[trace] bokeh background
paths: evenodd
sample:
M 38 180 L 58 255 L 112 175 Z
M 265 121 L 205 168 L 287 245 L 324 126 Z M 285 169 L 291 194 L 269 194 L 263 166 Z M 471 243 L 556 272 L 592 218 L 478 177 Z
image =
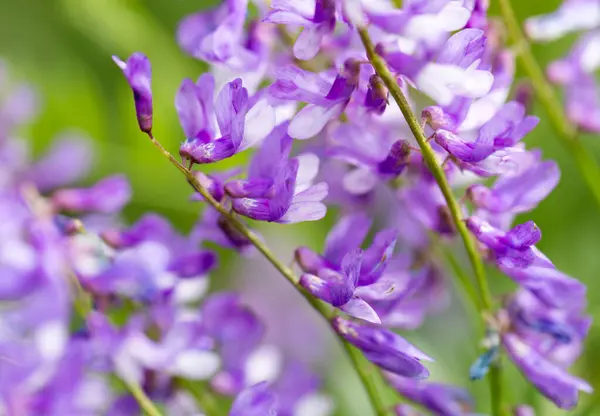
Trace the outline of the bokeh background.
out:
M 174 152 L 182 138 L 173 103 L 176 88 L 184 77 L 196 78 L 207 66 L 181 53 L 174 39 L 175 26 L 183 16 L 219 2 L 203 0 L 0 0 L 0 56 L 7 61 L 13 79 L 32 83 L 42 96 L 42 110 L 39 118 L 22 133 L 31 143 L 35 155 L 42 152 L 56 134 L 68 128 L 80 130 L 93 140 L 97 157 L 90 182 L 109 173 L 122 172 L 130 178 L 134 192 L 133 201 L 126 210 L 127 220 L 132 221 L 148 210 L 168 216 L 180 230 L 188 230 L 198 217 L 200 205 L 189 202 L 189 189 L 182 177 L 160 156 L 137 129 L 130 92 L 121 73 L 109 57 L 114 54 L 124 57 L 135 51 L 144 51 L 152 61 L 155 99 L 155 135 Z M 542 109 L 535 105 L 533 111 L 542 118 L 541 124 L 526 140 L 527 146 L 542 148 L 545 157 L 557 160 L 562 170 L 562 180 L 554 192 L 532 213 L 523 219 L 534 219 L 545 233 L 539 247 L 565 272 L 588 284 L 590 314 L 598 321 L 600 314 L 600 213 L 580 178 L 573 161 L 560 146 Z M 327 376 L 327 387 L 338 403 L 337 415 L 366 415 L 365 398 L 355 377 L 343 358 L 329 360 L 337 347 L 324 347 L 319 342 L 306 346 L 306 339 L 289 333 L 291 328 L 306 325 L 304 335 L 313 331 L 310 310 L 308 326 L 299 311 L 279 300 L 295 296 L 262 261 L 254 260 L 244 263 L 224 253 L 223 268 L 215 277 L 214 287 L 243 286 L 249 302 L 253 302 L 272 324 L 271 340 L 285 339 L 287 351 L 302 354 Z M 482 412 L 487 409 L 487 383 L 469 383 L 467 370 L 477 353 L 475 337 L 459 300 L 455 298 L 449 313 L 433 318 L 416 333 L 406 335 L 438 360 L 432 367 L 434 378 L 472 388 Z M 320 249 L 325 234 L 336 216 L 332 213 L 321 223 L 296 226 L 268 226 L 262 230 L 284 258 L 290 258 L 295 245 L 307 244 Z M 525 384 L 520 375 L 509 366 L 505 380 L 507 397 L 512 403 L 526 402 L 536 406 L 540 415 L 562 414 Z M 576 374 L 589 380 L 596 389 L 600 389 L 600 326 L 595 324 L 588 340 L 585 353 L 573 370 Z M 522 0 L 513 2 L 520 19 L 555 9 L 560 0 Z M 533 47 L 536 55 L 543 64 L 564 54 L 573 39 L 567 38 L 555 43 Z M 512 287 L 508 279 L 490 271 L 493 288 L 497 294 Z M 581 139 L 600 162 L 600 137 L 585 136 Z M 590 415 L 600 415 L 600 407 L 589 407 L 600 400 L 586 395 L 577 410 L 586 408 Z M 234 162 L 229 161 L 219 165 L 219 170 Z M 272 308 L 282 308 L 274 318 Z

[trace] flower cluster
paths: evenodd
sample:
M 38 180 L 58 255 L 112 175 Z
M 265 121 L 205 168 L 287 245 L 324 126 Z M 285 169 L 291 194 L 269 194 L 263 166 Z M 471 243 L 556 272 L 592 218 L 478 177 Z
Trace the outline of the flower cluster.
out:
M 28 90 L 15 90 L 0 109 L 0 155 L 3 159 L 0 213 L 7 216 L 0 245 L 6 278 L 0 284 L 0 301 L 5 302 L 0 329 L 0 414 L 137 414 L 147 403 L 139 395 L 166 408 L 168 414 L 214 414 L 206 399 L 214 395 L 231 399 L 230 415 L 328 415 L 333 411 L 330 399 L 320 391 L 320 379 L 300 357 L 288 356 L 264 340 L 267 328 L 236 292 L 208 293 L 209 276 L 220 264 L 207 242 L 248 255 L 255 245 L 325 318 L 340 341 L 357 350 L 378 369 L 389 386 L 410 401 L 438 415 L 474 415 L 476 404 L 463 389 L 428 381 L 430 357 L 395 331 L 413 330 L 450 303 L 450 278 L 438 253 L 462 239 L 478 276 L 479 291 L 473 290 L 487 329 L 483 353 L 471 368 L 471 379 L 482 378 L 504 353 L 542 394 L 564 410 L 576 406 L 579 391 L 591 392 L 589 384 L 567 372 L 580 353 L 591 322 L 585 314 L 586 287 L 562 272 L 536 247 L 542 232 L 532 221 L 514 225 L 515 216 L 532 211 L 559 183 L 559 166 L 522 143 L 540 120 L 527 113 L 528 97 L 510 92 L 515 73 L 513 52 L 502 44 L 503 28 L 487 18 L 487 1 L 406 1 L 400 9 L 390 0 L 254 0 L 256 13 L 249 13 L 248 0 L 227 0 L 218 7 L 186 17 L 178 26 L 177 41 L 184 52 L 213 66 L 196 81 L 183 80 L 174 100 L 183 133 L 177 161 L 154 137 L 150 61 L 139 51 L 125 61 L 113 57 L 132 88 L 139 127 L 185 176 L 194 189 L 192 199 L 207 205 L 191 232 L 181 234 L 163 217 L 148 213 L 129 226 L 120 222 L 118 215 L 132 193 L 125 178 L 116 174 L 88 187 L 68 187 L 85 173 L 89 159 L 87 146 L 69 139 L 58 140 L 47 156 L 28 166 L 22 147 L 9 137 L 15 126 L 26 121 L 36 106 Z M 552 79 L 567 87 L 568 114 L 582 127 L 597 130 L 591 71 L 600 65 L 592 53 L 600 38 L 591 31 L 567 59 L 551 66 Z M 246 220 L 284 224 L 321 220 L 333 210 L 341 214 L 321 250 L 298 246 L 292 258 L 299 277 L 273 257 L 263 240 L 245 226 Z M 548 39 L 573 30 L 598 26 L 598 20 L 580 14 L 591 2 L 568 2 L 554 16 L 529 20 L 529 35 Z M 485 284 L 478 258 L 496 267 L 518 286 L 496 306 Z M 248 165 L 224 172 L 202 169 L 253 148 Z M 409 404 L 393 406 L 398 415 L 421 414 Z M 115 376 L 129 391 L 113 387 Z M 515 415 L 531 411 L 521 406 Z

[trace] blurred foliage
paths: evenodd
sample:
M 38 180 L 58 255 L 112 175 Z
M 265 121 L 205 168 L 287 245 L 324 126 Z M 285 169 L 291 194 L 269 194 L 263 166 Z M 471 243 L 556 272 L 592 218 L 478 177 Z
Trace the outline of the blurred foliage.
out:
M 23 136 L 31 138 L 35 154 L 41 152 L 56 133 L 68 127 L 83 130 L 94 140 L 98 157 L 92 180 L 108 173 L 123 172 L 130 177 L 134 191 L 134 199 L 127 211 L 130 220 L 144 212 L 153 211 L 166 215 L 180 228 L 187 229 L 197 217 L 199 206 L 188 202 L 190 192 L 184 180 L 155 150 L 137 129 L 130 93 L 122 74 L 109 57 L 114 53 L 124 58 L 134 51 L 144 51 L 152 61 L 154 74 L 155 135 L 174 152 L 182 138 L 173 104 L 176 89 L 184 76 L 194 78 L 206 69 L 205 65 L 183 54 L 175 43 L 174 35 L 177 22 L 185 15 L 218 2 L 195 0 L 0 0 L 0 56 L 8 61 L 11 74 L 16 79 L 31 82 L 40 92 L 44 104 L 41 116 Z M 600 315 L 600 282 L 597 277 L 600 266 L 600 214 L 567 153 L 559 145 L 541 108 L 533 109 L 542 119 L 541 125 L 527 138 L 528 146 L 542 148 L 545 157 L 557 160 L 562 170 L 562 179 L 559 186 L 537 210 L 523 219 L 534 219 L 545 233 L 539 247 L 563 270 L 588 284 L 590 311 L 597 319 Z M 419 346 L 438 358 L 434 375 L 465 386 L 469 384 L 465 372 L 476 355 L 476 343 L 460 311 L 451 319 L 432 319 L 418 334 L 410 334 L 409 338 L 418 338 Z M 600 389 L 600 328 L 596 325 L 589 339 L 586 352 L 574 371 Z M 332 379 L 332 388 L 340 393 L 340 415 L 362 414 L 352 392 L 360 387 L 344 366 Z M 506 382 L 512 403 L 538 401 L 541 415 L 554 414 L 553 408 L 526 388 L 517 372 L 511 369 Z M 304 242 L 319 247 L 327 228 L 324 223 L 291 227 L 292 233 Z M 560 0 L 514 1 L 519 18 L 555 9 Z M 553 44 L 533 46 L 540 61 L 546 63 L 562 55 L 570 43 L 570 38 Z M 512 287 L 508 279 L 491 271 L 492 286 L 498 291 Z M 600 162 L 600 143 L 597 137 L 583 136 L 586 145 Z M 487 396 L 487 387 L 484 382 L 470 386 L 483 402 Z M 280 226 L 268 226 L 266 234 L 272 236 Z M 583 407 L 590 397 L 583 397 Z M 492 4 L 492 14 L 497 6 Z

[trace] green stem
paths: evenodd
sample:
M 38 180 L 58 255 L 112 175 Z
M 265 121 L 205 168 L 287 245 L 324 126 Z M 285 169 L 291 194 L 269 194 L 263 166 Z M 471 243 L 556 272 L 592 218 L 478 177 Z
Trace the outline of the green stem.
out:
M 536 59 L 517 19 L 511 4 L 509 0 L 499 0 L 500 9 L 520 62 L 531 81 L 537 97 L 547 113 L 552 126 L 563 144 L 575 160 L 576 165 L 593 195 L 597 204 L 600 208 L 600 168 L 595 160 L 587 151 L 579 139 L 577 127 L 570 122 L 557 95 L 548 81 Z
M 443 247 L 439 250 L 442 252 L 454 274 L 457 278 L 463 289 L 477 310 L 477 311 L 481 312 L 482 310 L 480 301 L 478 297 L 477 292 L 470 279 L 466 274 L 456 259 L 450 251 L 447 248 Z
M 139 384 L 130 382 L 124 379 L 123 381 L 131 393 L 137 401 L 142 409 L 150 416 L 162 416 L 162 414 L 159 410 L 145 393 Z
M 199 182 L 192 171 L 188 169 L 172 156 L 172 154 L 167 150 L 150 134 L 149 135 L 152 143 L 161 153 L 166 158 L 185 176 L 189 183 L 196 192 L 200 193 L 209 204 L 229 221 L 231 225 L 255 246 L 258 250 L 276 270 L 286 278 L 304 297 L 309 303 L 327 322 L 330 322 L 331 316 L 329 309 L 318 300 L 312 296 L 298 284 L 298 280 L 293 271 L 285 264 L 279 260 L 263 241 L 247 228 L 227 209 L 216 200 L 212 196 Z M 374 390 L 364 362 L 353 358 L 348 343 L 340 337 L 338 338 L 344 346 L 366 390 L 372 405 L 375 410 L 384 408 L 383 404 L 376 390 Z
M 372 402 L 375 413 L 378 416 L 386 416 L 388 412 L 384 403 L 380 396 L 376 385 L 373 379 L 369 373 L 369 368 L 364 365 L 364 359 L 356 348 L 344 341 L 343 346 L 346 352 L 357 372 Z M 376 401 L 372 399 L 376 397 Z
M 383 81 L 399 107 L 411 130 L 421 150 L 423 158 L 441 190 L 449 209 L 453 223 L 462 240 L 475 273 L 481 301 L 482 316 L 492 310 L 493 304 L 491 293 L 486 279 L 484 266 L 475 243 L 462 219 L 460 207 L 453 193 L 442 168 L 438 163 L 434 152 L 428 142 L 419 122 L 413 113 L 407 100 L 399 86 L 395 77 L 388 68 L 385 62 L 377 53 L 366 28 L 360 28 L 359 33 L 368 57 L 376 72 Z M 500 374 L 492 369 L 494 377 L 490 377 L 490 388 L 493 403 L 501 403 L 501 390 L 499 386 L 499 378 Z M 494 416 L 500 415 L 497 411 L 501 405 L 493 407 Z
M 373 44 L 366 29 L 359 29 L 360 36 L 367 52 L 368 57 L 379 77 L 383 80 L 392 96 L 400 108 L 421 150 L 424 160 L 435 179 L 447 203 L 454 225 L 462 239 L 471 263 L 474 270 L 483 304 L 484 310 L 489 311 L 492 307 L 492 299 L 485 276 L 485 269 L 474 241 L 462 219 L 460 207 L 453 194 L 443 170 L 437 162 L 435 154 L 428 142 L 419 122 L 413 113 L 407 100 L 400 88 L 394 76 L 389 70 L 381 57 L 377 55 Z

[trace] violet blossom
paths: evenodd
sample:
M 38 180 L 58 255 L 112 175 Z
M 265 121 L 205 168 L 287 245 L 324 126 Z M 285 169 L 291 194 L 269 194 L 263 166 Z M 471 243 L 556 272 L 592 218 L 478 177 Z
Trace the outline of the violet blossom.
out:
M 250 164 L 247 179 L 231 181 L 225 185 L 225 191 L 232 201 L 232 207 L 235 212 L 256 220 L 286 223 L 294 223 L 304 221 L 314 221 L 323 218 L 326 213 L 326 208 L 322 201 L 327 195 L 328 188 L 326 183 L 312 184 L 318 172 L 319 160 L 317 156 L 309 153 L 303 154 L 293 158 L 289 158 L 292 140 L 287 133 L 288 123 L 283 123 L 275 128 L 271 134 L 265 139 L 259 151 L 256 152 Z

